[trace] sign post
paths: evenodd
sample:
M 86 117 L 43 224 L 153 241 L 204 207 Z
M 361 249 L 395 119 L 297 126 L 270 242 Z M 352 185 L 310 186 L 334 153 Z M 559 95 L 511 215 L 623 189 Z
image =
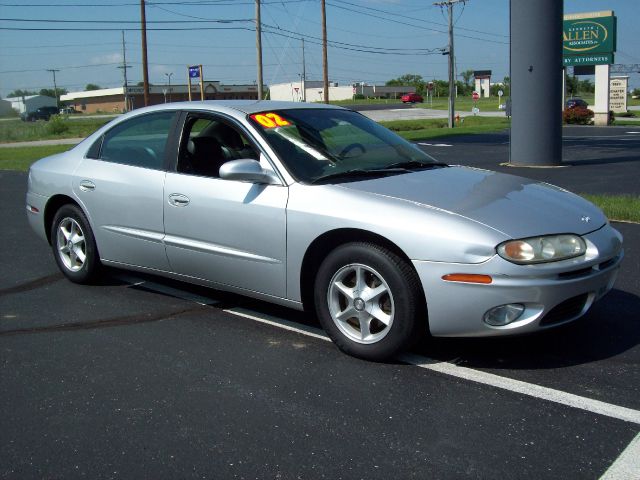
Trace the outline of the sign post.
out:
M 189 101 L 192 101 L 192 96 L 191 89 L 192 85 L 191 80 L 193 78 L 199 78 L 201 100 L 204 100 L 204 91 L 202 69 L 202 65 L 197 65 L 193 66 L 188 66 L 188 95 Z
M 614 63 L 614 54 L 616 50 L 617 20 L 613 11 L 600 11 L 565 15 L 563 20 L 563 66 L 595 66 L 595 104 L 593 108 L 595 125 L 609 125 L 609 86 L 610 82 L 609 73 L 609 65 Z

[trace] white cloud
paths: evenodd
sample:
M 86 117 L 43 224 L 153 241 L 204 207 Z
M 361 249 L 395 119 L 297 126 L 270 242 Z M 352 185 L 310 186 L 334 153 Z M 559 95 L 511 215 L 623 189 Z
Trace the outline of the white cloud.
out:
M 109 53 L 111 54 L 99 55 L 101 56 L 92 57 L 90 61 L 91 64 L 96 65 L 116 63 L 120 63 L 124 60 L 121 53 Z

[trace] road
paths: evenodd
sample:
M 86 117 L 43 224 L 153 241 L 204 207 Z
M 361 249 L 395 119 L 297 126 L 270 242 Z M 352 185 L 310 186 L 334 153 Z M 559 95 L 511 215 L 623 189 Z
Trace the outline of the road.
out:
M 616 224 L 625 237 L 626 257 L 615 289 L 578 322 L 533 336 L 493 339 L 429 339 L 396 361 L 381 365 L 347 357 L 328 342 L 312 316 L 240 297 L 142 275 L 112 271 L 99 286 L 69 284 L 57 270 L 49 248 L 29 230 L 24 213 L 25 173 L 0 172 L 0 192 L 3 247 L 0 251 L 0 411 L 0 479 L 83 478 L 307 478 L 311 479 L 498 478 L 638 478 L 640 451 L 640 278 L 640 225 Z M 578 191 L 595 190 L 589 178 L 603 179 L 606 171 L 618 179 L 638 172 L 637 144 L 619 131 L 598 143 L 606 156 L 593 161 L 594 130 L 571 132 L 564 151 L 588 159 L 562 169 L 516 169 L 524 176 L 557 175 Z M 505 136 L 493 135 L 422 145 L 431 155 L 464 163 L 495 166 L 506 158 Z

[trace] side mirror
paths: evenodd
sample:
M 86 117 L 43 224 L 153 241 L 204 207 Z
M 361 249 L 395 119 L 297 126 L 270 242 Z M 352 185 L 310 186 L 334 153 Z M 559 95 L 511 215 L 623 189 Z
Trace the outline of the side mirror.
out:
M 263 169 L 259 162 L 253 159 L 240 159 L 226 162 L 219 168 L 219 177 L 226 180 L 233 180 L 254 183 L 276 185 L 281 183 L 279 179 L 273 171 Z

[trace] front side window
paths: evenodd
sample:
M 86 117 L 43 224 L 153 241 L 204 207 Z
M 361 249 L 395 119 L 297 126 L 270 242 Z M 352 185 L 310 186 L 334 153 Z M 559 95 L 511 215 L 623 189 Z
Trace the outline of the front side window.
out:
M 177 168 L 178 172 L 200 176 L 219 177 L 219 170 L 221 165 L 231 160 L 244 159 L 259 159 L 259 153 L 248 140 L 246 135 L 237 127 L 226 121 L 216 117 L 198 113 L 199 114 L 190 114 L 186 120 L 181 142 Z
M 130 165 L 139 167 L 159 170 L 163 168 L 167 142 L 176 112 L 162 112 L 145 115 L 123 122 L 107 132 L 103 137 L 100 159 L 109 162 Z
M 326 109 L 311 108 L 274 111 L 250 115 L 250 119 L 263 133 L 265 137 L 285 165 L 295 178 L 305 183 L 317 183 L 325 179 L 338 179 L 342 173 L 355 173 L 369 175 L 402 173 L 408 168 L 428 168 L 437 164 L 434 159 L 412 144 L 385 128 L 356 112 L 340 109 Z

